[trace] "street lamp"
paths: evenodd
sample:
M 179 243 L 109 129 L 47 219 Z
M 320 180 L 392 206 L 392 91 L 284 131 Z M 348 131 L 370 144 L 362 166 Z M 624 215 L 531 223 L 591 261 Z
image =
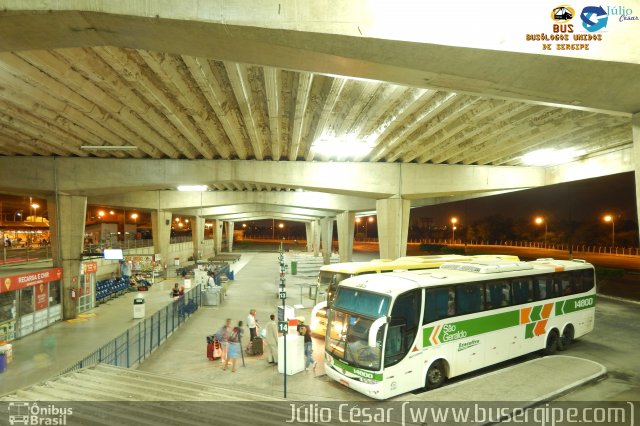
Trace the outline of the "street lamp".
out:
M 38 205 L 40 204 L 34 203 L 30 205 L 34 210 L 33 218 L 33 222 L 37 221 L 36 220 L 37 213 L 37 209 L 41 206 Z
M 279 223 L 278 228 L 280 229 L 279 233 L 279 237 L 283 236 L 282 235 L 282 231 L 284 227 L 284 224 L 283 223 Z M 284 237 L 281 238 L 284 239 Z
M 452 243 L 454 242 L 455 238 L 455 232 L 456 228 L 455 224 L 459 221 L 458 220 L 456 217 L 452 217 L 450 221 L 451 221 L 452 225 Z
M 535 218 L 535 223 L 538 225 L 540 225 L 544 223 L 545 228 L 544 239 L 544 243 L 546 247 L 547 231 L 547 224 L 546 220 L 542 217 L 539 216 Z
M 615 245 L 615 224 L 614 219 L 612 215 L 607 214 L 603 218 L 605 222 L 611 222 L 612 226 L 612 247 L 616 246 Z

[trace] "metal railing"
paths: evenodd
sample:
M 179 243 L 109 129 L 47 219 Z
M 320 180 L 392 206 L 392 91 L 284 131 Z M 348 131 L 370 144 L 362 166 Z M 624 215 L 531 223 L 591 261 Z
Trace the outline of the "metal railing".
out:
M 171 303 L 148 318 L 127 330 L 122 334 L 99 348 L 64 370 L 59 374 L 64 374 L 100 363 L 129 368 L 139 365 L 156 349 L 168 339 L 201 305 L 201 290 L 199 284 L 184 295 Z

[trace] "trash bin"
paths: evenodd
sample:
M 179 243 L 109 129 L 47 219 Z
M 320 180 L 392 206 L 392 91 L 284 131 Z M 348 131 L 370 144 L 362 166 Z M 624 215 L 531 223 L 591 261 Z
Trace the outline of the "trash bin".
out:
M 0 373 L 4 373 L 5 369 L 6 371 L 7 361 L 7 357 L 5 352 L 0 352 Z
M 145 317 L 145 301 L 144 294 L 139 294 L 134 298 L 133 305 L 133 318 L 136 319 L 140 319 Z
M 0 342 L 0 353 L 5 353 L 6 363 L 7 365 L 11 363 L 12 359 L 13 352 L 12 351 L 12 345 L 8 343 L 4 342 Z
M 291 261 L 291 274 L 293 275 L 297 275 L 297 261 Z

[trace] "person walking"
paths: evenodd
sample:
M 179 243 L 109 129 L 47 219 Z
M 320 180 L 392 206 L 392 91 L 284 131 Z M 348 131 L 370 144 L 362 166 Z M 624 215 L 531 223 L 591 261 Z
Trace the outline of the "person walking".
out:
M 318 362 L 313 359 L 312 355 L 313 351 L 312 343 L 312 339 L 309 327 L 305 326 L 302 329 L 304 340 L 305 368 L 307 371 L 311 365 L 314 370 Z
M 267 362 L 270 364 L 277 364 L 278 360 L 278 334 L 277 325 L 275 321 L 275 315 L 271 313 L 270 317 L 270 321 L 266 324 L 265 329 L 265 341 L 267 345 Z
M 216 333 L 216 337 L 220 343 L 222 352 L 221 359 L 225 368 L 226 368 L 228 355 L 229 341 L 230 336 L 233 330 L 231 323 L 231 319 L 229 317 L 225 322 L 225 323 Z
M 224 366 L 223 370 L 226 370 L 228 366 L 230 359 L 232 366 L 232 372 L 236 372 L 236 365 L 237 359 L 241 358 L 241 342 L 243 331 L 243 322 L 239 321 L 238 325 L 233 328 L 228 340 L 228 355 L 226 360 Z

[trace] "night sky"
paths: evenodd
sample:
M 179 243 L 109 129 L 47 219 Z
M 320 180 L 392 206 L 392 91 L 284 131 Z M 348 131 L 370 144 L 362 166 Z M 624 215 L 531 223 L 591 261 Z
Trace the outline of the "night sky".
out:
M 433 218 L 433 225 L 438 226 L 448 224 L 451 217 L 456 216 L 463 223 L 470 223 L 488 216 L 499 214 L 516 219 L 521 218 L 533 218 L 538 215 L 548 217 L 550 221 L 573 220 L 583 221 L 598 220 L 608 213 L 613 215 L 619 220 L 630 220 L 637 222 L 635 195 L 635 180 L 633 172 L 560 184 L 494 196 L 411 209 L 411 221 L 424 217 Z

